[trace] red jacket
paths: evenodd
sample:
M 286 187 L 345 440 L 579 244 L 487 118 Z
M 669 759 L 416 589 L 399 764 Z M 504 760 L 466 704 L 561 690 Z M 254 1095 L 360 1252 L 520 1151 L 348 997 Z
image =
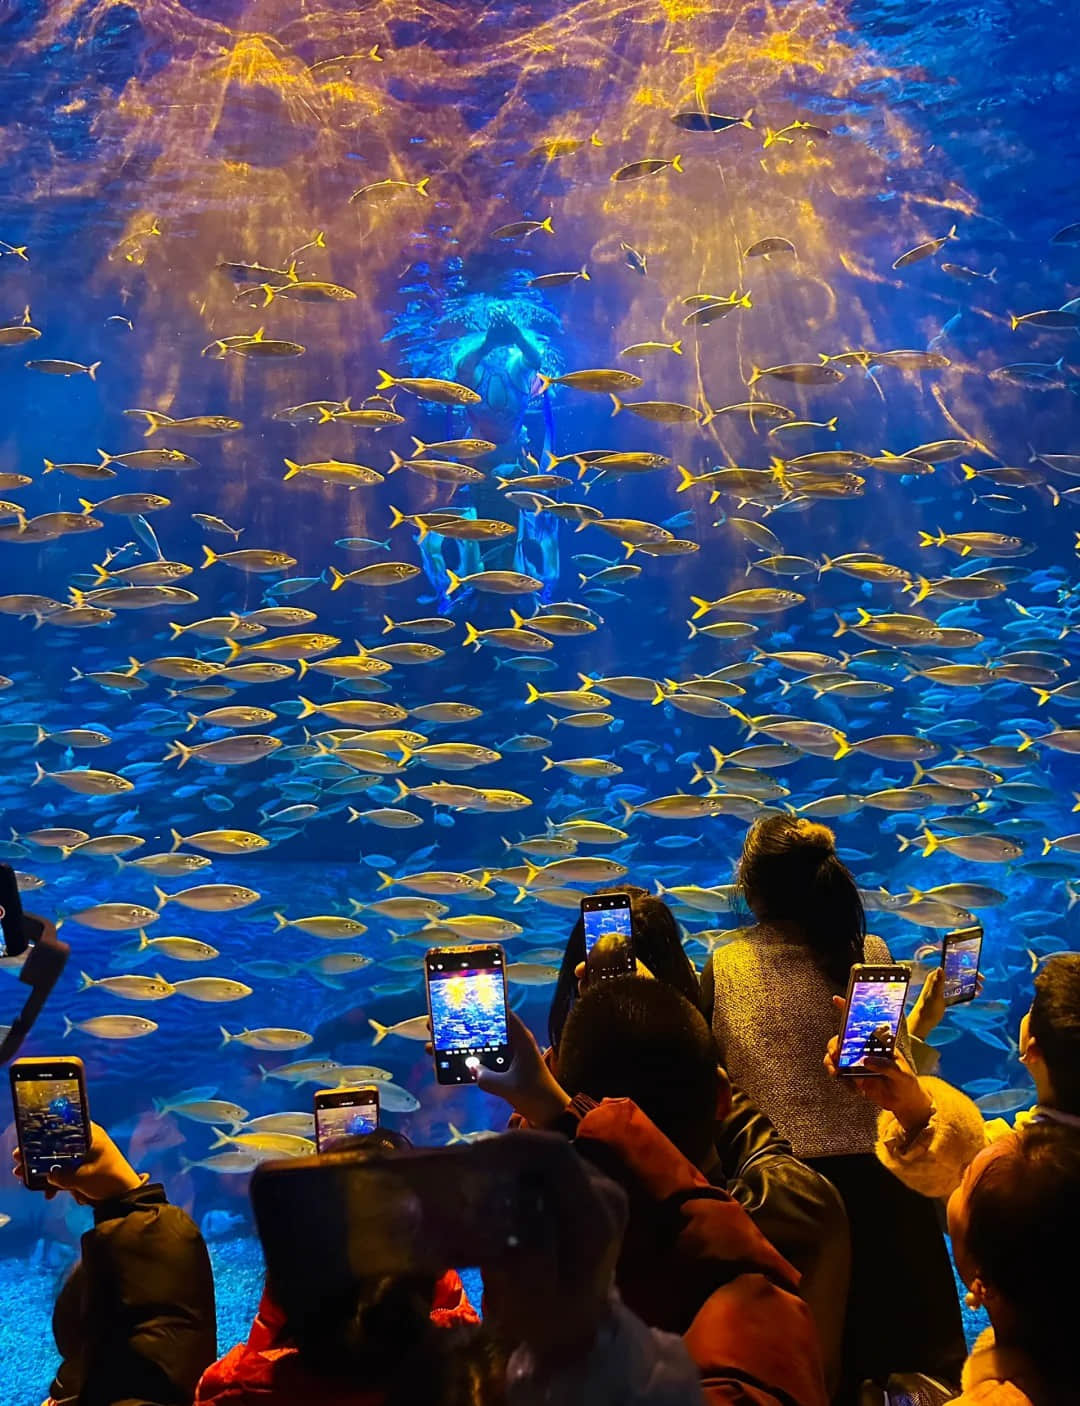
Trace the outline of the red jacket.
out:
M 336 1386 L 322 1378 L 316 1378 L 301 1363 L 298 1352 L 286 1339 L 284 1316 L 266 1290 L 246 1344 L 238 1344 L 205 1372 L 198 1386 L 194 1406 L 381 1406 L 382 1392 L 364 1390 L 362 1386 Z M 432 1321 L 439 1326 L 476 1323 L 480 1320 L 468 1300 L 458 1274 L 451 1269 L 437 1282 L 431 1312 Z
M 796 1293 L 800 1277 L 727 1193 L 712 1186 L 631 1101 L 617 1098 L 587 1108 L 576 1125 L 576 1143 L 583 1154 L 626 1189 L 630 1197 L 629 1223 L 617 1271 L 617 1283 L 625 1304 L 651 1326 L 679 1333 L 699 1368 L 706 1400 L 716 1406 L 738 1403 L 742 1406 L 826 1406 L 827 1398 L 817 1336 L 809 1310 Z

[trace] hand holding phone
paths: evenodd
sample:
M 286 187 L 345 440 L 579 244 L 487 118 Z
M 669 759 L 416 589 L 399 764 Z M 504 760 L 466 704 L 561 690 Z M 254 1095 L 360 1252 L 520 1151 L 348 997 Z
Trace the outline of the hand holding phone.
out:
M 873 1068 L 872 1061 L 893 1058 L 903 1016 L 910 975 L 907 966 L 856 964 L 851 969 L 836 1062 L 837 1074 L 870 1076 L 880 1072 Z
M 942 968 L 944 972 L 944 1002 L 947 1007 L 973 1000 L 977 994 L 983 932 L 981 924 L 946 932 L 942 948 Z
M 632 935 L 632 913 L 630 896 L 623 892 L 585 896 L 581 902 L 581 915 L 585 937 L 586 971 L 591 979 L 608 979 L 636 973 L 636 966 Z
M 68 1191 L 79 1204 L 93 1206 L 126 1194 L 141 1187 L 148 1180 L 134 1169 L 101 1124 L 91 1122 L 89 1126 L 90 1148 L 85 1161 L 73 1171 L 50 1173 L 44 1192 L 45 1199 L 52 1199 L 62 1191 Z M 13 1171 L 23 1180 L 21 1155 L 16 1148 Z
M 335 1150 L 335 1145 L 354 1137 L 373 1132 L 379 1127 L 379 1096 L 377 1088 L 373 1086 L 317 1090 L 314 1096 L 314 1110 L 317 1150 L 320 1154 Z
M 933 1104 L 929 1094 L 902 1053 L 897 1048 L 889 1059 L 867 1056 L 867 1068 L 852 1071 L 847 1082 L 868 1101 L 894 1114 L 901 1126 L 912 1133 L 926 1126 L 933 1113 Z M 834 1077 L 839 1074 L 838 1063 L 840 1047 L 840 1035 L 830 1038 L 824 1061 L 827 1072 Z M 845 1007 L 844 998 L 834 996 L 833 1005 L 842 1013 Z
M 509 1069 L 510 1057 L 504 950 L 497 943 L 446 948 L 430 948 L 425 955 L 425 976 L 437 1083 L 448 1085 L 474 1083 L 480 1067 L 501 1071 Z
M 483 1066 L 476 1073 L 476 1083 L 482 1090 L 502 1099 L 533 1128 L 544 1128 L 552 1124 L 570 1103 L 570 1096 L 562 1088 L 546 1062 L 532 1033 L 516 1013 L 510 1011 L 508 1026 L 511 1059 L 505 1071 L 495 1071 Z

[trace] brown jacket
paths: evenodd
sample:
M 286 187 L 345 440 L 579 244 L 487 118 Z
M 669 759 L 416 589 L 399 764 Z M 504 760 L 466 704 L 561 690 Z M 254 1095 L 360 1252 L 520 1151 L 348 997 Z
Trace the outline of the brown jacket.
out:
M 825 1406 L 827 1399 L 816 1332 L 810 1312 L 797 1294 L 799 1275 L 760 1232 L 743 1209 L 727 1193 L 712 1186 L 631 1101 L 613 1098 L 598 1104 L 578 1098 L 568 1127 L 581 1153 L 626 1189 L 630 1199 L 630 1219 L 615 1279 L 625 1303 L 649 1325 L 680 1334 L 699 1370 L 706 1401 L 714 1406 Z

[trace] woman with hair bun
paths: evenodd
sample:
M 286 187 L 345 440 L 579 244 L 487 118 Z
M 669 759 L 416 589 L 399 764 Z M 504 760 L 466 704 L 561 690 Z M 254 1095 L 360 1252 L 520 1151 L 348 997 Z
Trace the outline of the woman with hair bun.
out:
M 715 951 L 703 974 L 703 1001 L 729 1075 L 790 1141 L 798 1157 L 811 1158 L 874 1153 L 877 1115 L 872 1107 L 859 1107 L 842 1081 L 829 1078 L 819 1054 L 837 1028 L 832 996 L 845 993 L 851 965 L 862 962 L 891 964 L 892 956 L 883 940 L 866 934 L 865 916 L 854 878 L 836 855 L 834 834 L 826 826 L 793 816 L 771 815 L 750 826 L 737 871 L 737 887 L 757 922 Z M 900 1046 L 907 1055 L 905 1031 Z
M 850 969 L 855 963 L 892 964 L 890 950 L 880 938 L 866 933 L 865 915 L 854 878 L 837 856 L 834 835 L 826 826 L 793 816 L 772 814 L 751 825 L 737 870 L 737 885 L 756 922 L 713 953 L 702 976 L 702 1005 L 730 1077 L 790 1141 L 796 1154 L 833 1182 L 845 1202 L 851 1227 L 852 1269 L 845 1340 L 845 1375 L 851 1392 L 865 1379 L 884 1379 L 890 1371 L 925 1371 L 949 1381 L 957 1380 L 964 1357 L 962 1322 L 947 1253 L 933 1204 L 892 1183 L 875 1156 L 876 1110 L 824 1069 L 821 1052 L 838 1028 L 833 996 L 845 994 Z M 902 1028 L 898 1047 L 910 1059 L 907 1029 Z M 890 1308 L 882 1313 L 884 1285 Z

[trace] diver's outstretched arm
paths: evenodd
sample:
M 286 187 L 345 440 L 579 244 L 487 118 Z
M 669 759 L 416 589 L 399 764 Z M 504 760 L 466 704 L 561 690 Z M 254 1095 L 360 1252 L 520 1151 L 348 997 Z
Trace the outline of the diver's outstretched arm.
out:
M 490 330 L 486 337 L 480 338 L 477 334 L 470 338 L 472 345 L 461 357 L 457 362 L 454 368 L 454 376 L 464 384 L 471 385 L 477 367 L 484 356 L 490 348 L 489 344 Z

